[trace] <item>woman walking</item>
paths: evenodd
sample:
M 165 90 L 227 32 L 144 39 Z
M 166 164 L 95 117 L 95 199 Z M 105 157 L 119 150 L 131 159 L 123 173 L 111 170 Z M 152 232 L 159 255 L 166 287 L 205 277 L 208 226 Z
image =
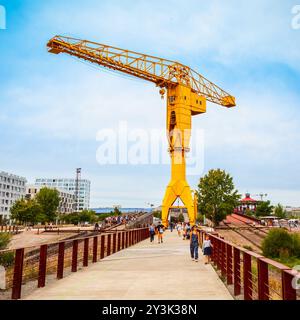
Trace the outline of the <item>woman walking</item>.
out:
M 210 240 L 208 235 L 206 235 L 205 240 L 203 242 L 203 253 L 205 257 L 205 264 L 211 263 L 210 262 L 211 258 L 212 248 L 211 240 Z
M 190 237 L 190 249 L 191 257 L 193 261 L 198 262 L 198 257 L 199 239 L 199 235 L 195 226 L 193 226 L 191 230 Z
M 150 238 L 150 242 L 153 242 L 154 240 L 155 232 L 155 228 L 154 224 L 151 224 L 149 228 Z
M 182 227 L 181 223 L 178 223 L 176 229 L 177 227 L 178 236 L 181 237 Z

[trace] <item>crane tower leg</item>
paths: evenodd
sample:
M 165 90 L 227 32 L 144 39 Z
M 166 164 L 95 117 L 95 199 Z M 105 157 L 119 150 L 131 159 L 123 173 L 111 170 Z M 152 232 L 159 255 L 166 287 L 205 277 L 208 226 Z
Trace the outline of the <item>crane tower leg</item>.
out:
M 189 146 L 190 138 L 192 113 L 191 108 L 191 89 L 181 85 L 178 85 L 168 89 L 167 116 L 167 131 L 169 142 L 169 149 L 171 157 L 171 179 L 166 190 L 162 205 L 162 223 L 167 226 L 168 220 L 169 210 L 177 198 L 180 198 L 186 208 L 187 208 L 190 224 L 195 225 L 195 214 L 194 201 L 191 190 L 186 180 L 186 172 L 185 153 L 189 151 Z

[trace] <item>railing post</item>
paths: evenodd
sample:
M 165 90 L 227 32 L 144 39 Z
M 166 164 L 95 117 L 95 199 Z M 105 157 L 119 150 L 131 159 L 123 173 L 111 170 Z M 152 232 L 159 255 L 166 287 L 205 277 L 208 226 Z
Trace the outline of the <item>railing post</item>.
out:
M 283 270 L 281 271 L 282 283 L 282 299 L 285 300 L 296 300 L 297 298 L 297 293 L 295 288 L 293 288 L 292 283 L 295 276 L 295 274 L 293 274 L 292 270 Z
M 111 234 L 108 234 L 107 239 L 107 255 L 108 257 L 111 253 Z
M 105 255 L 105 240 L 106 236 L 104 235 L 102 235 L 101 238 L 101 244 L 100 255 L 100 259 L 103 259 Z
M 113 244 L 112 253 L 115 253 L 116 251 L 116 247 L 117 243 L 116 245 L 117 238 L 116 240 L 117 236 L 116 231 L 113 235 Z
M 127 229 L 125 236 L 126 238 L 125 247 L 128 248 L 129 244 L 129 232 Z
M 243 253 L 243 268 L 244 296 L 244 300 L 252 300 L 252 276 L 251 261 L 251 257 L 248 253 L 244 252 Z
M 226 246 L 224 241 L 221 241 L 221 273 L 224 278 L 226 275 Z
M 83 262 L 83 267 L 87 267 L 88 265 L 89 249 L 89 238 L 85 238 L 84 241 L 84 247 Z
M 232 274 L 232 246 L 230 244 L 226 244 L 227 248 L 226 249 L 226 266 L 227 280 L 227 284 L 230 285 L 233 283 Z
M 234 295 L 237 296 L 241 294 L 241 276 L 240 257 L 240 251 L 239 249 L 234 247 L 234 271 L 233 269 L 234 277 Z
M 122 235 L 122 249 L 126 248 L 125 247 L 125 233 L 123 230 Z
M 21 294 L 22 280 L 23 272 L 24 252 L 24 248 L 20 249 L 17 249 L 15 254 L 14 271 L 13 281 L 12 294 L 12 299 L 16 300 L 21 298 Z
M 96 263 L 97 261 L 98 244 L 98 236 L 95 236 L 93 239 L 93 263 Z
M 258 299 L 261 300 L 269 300 L 269 288 L 268 269 L 268 263 L 267 263 L 259 258 L 257 258 L 258 278 Z
M 219 239 L 216 239 L 217 249 L 217 269 L 219 269 L 220 271 L 221 267 L 221 243 Z
M 57 279 L 61 279 L 63 278 L 64 264 L 65 245 L 65 244 L 66 243 L 62 242 L 60 244 L 59 242 L 58 255 L 57 272 Z
M 214 238 L 210 236 L 209 239 L 211 240 L 212 248 L 212 252 L 211 259 L 214 264 L 216 264 L 216 242 Z M 201 247 L 202 249 L 203 243 L 203 239 L 202 242 Z M 203 237 L 203 232 L 202 235 Z
M 47 245 L 42 245 L 40 248 L 39 267 L 38 284 L 38 288 L 41 288 L 45 286 L 46 273 L 47 255 Z
M 72 258 L 72 266 L 71 271 L 73 272 L 77 272 L 77 268 L 78 252 L 78 240 L 73 240 Z
M 117 234 L 117 251 L 120 251 L 121 247 L 121 234 L 119 231 Z

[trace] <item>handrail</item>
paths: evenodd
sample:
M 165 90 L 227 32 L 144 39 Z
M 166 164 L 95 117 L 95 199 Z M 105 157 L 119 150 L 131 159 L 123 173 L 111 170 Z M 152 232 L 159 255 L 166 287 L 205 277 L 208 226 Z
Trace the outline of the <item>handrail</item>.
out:
M 281 285 L 281 298 L 284 300 L 297 300 L 297 291 L 293 284 L 293 279 L 300 279 L 300 273 L 281 263 L 254 252 L 238 246 L 228 241 L 223 239 L 217 234 L 213 234 L 202 229 L 198 229 L 200 236 L 200 242 L 203 242 L 204 236 L 208 235 L 212 242 L 213 247 L 212 254 L 212 261 L 215 265 L 217 270 L 221 271 L 222 276 L 226 276 L 227 281 L 227 285 L 233 284 L 234 288 L 234 295 L 238 297 L 241 293 L 241 288 L 243 284 L 243 293 L 245 301 L 254 299 L 254 293 L 257 294 L 259 300 L 268 300 L 272 298 L 269 291 L 274 292 L 278 295 L 278 292 L 270 286 L 270 273 L 269 267 L 272 267 L 281 273 L 271 279 L 280 285 Z M 257 266 L 253 265 L 253 260 L 256 260 Z M 256 270 L 254 274 L 252 270 Z
M 19 247 L 8 249 L 0 250 L 0 254 L 9 252 L 20 249 L 26 249 L 39 247 L 41 245 L 53 245 L 58 244 L 64 242 L 62 243 L 70 242 L 74 241 L 74 239 L 63 239 L 61 240 L 48 242 L 40 244 L 27 246 Z M 117 232 L 124 232 L 127 230 L 109 230 L 107 231 L 103 230 L 98 232 L 100 236 L 103 233 L 113 233 L 114 231 Z M 88 239 L 96 237 L 94 236 L 96 235 L 93 235 L 89 236 L 85 236 L 76 238 L 75 240 L 83 240 L 88 238 Z M 137 228 L 133 229 L 130 230 L 137 230 L 142 229 L 144 228 Z
M 57 241 L 39 245 L 20 248 L 9 250 L 2 250 L 0 253 L 13 252 L 14 263 L 5 267 L 6 286 L 6 290 L 0 292 L 1 295 L 6 295 L 11 291 L 11 299 L 15 300 L 21 298 L 22 287 L 29 281 L 37 281 L 38 288 L 44 287 L 47 283 L 46 279 L 48 275 L 55 274 L 58 280 L 63 278 L 65 270 L 69 268 L 71 272 L 77 272 L 79 268 L 83 268 L 88 267 L 89 263 L 95 263 L 104 258 L 121 250 L 136 244 L 141 241 L 146 240 L 149 236 L 149 228 L 138 228 L 127 230 L 119 230 L 112 232 L 100 233 L 92 236 L 80 237 L 74 239 Z M 33 256 L 28 257 L 25 252 L 25 248 L 38 248 Z M 55 244 L 57 247 L 53 247 Z

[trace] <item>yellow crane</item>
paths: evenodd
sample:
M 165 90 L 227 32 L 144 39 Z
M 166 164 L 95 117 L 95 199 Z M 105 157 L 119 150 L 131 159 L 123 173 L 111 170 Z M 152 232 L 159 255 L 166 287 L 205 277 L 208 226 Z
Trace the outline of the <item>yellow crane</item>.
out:
M 207 79 L 189 67 L 177 62 L 152 56 L 89 41 L 67 37 L 60 36 L 56 36 L 49 40 L 47 46 L 49 52 L 54 54 L 65 53 L 101 66 L 136 77 L 153 82 L 160 88 L 160 93 L 162 97 L 167 93 L 167 133 L 169 144 L 169 149 L 171 160 L 171 179 L 166 189 L 162 205 L 162 223 L 167 226 L 169 211 L 178 197 L 180 198 L 188 212 L 188 214 L 191 225 L 195 224 L 197 212 L 197 198 L 195 192 L 193 197 L 191 189 L 186 180 L 186 163 L 185 158 L 186 154 L 189 150 L 191 123 L 191 117 L 206 112 L 206 101 L 212 102 L 225 107 L 231 107 L 235 106 L 235 98 Z

